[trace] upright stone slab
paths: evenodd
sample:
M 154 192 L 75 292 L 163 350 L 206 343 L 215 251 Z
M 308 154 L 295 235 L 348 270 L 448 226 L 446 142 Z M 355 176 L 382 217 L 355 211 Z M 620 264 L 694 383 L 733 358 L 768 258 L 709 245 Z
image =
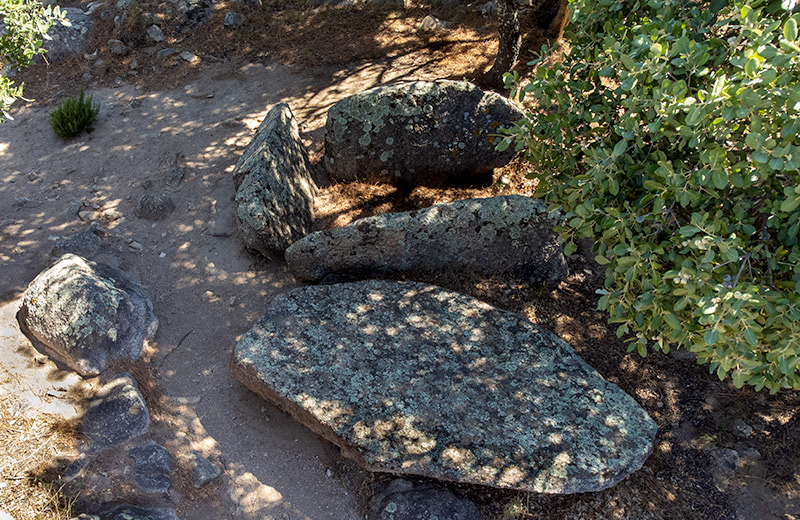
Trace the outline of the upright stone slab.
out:
M 603 490 L 614 485 L 641 466 L 650 453 L 657 426 L 637 402 L 582 361 L 565 342 L 520 317 L 461 294 L 426 284 L 376 281 L 303 287 L 274 298 L 261 320 L 235 346 L 232 365 L 236 377 L 261 396 L 281 407 L 315 432 L 340 446 L 345 454 L 371 470 L 546 493 L 572 493 Z
M 495 151 L 498 130 L 523 117 L 524 113 L 499 94 L 484 91 L 465 81 L 440 80 L 433 82 L 421 81 L 374 88 L 339 101 L 329 109 L 325 130 L 325 166 L 333 179 L 345 181 L 357 180 L 408 186 L 426 185 L 445 186 L 467 182 L 508 163 L 514 154 L 513 146 L 502 152 Z
M 372 277 L 412 272 L 452 272 L 488 276 L 509 274 L 554 287 L 567 276 L 567 267 L 562 245 L 552 227 L 561 220 L 558 214 L 549 212 L 541 201 L 518 195 L 471 199 L 436 205 L 422 210 L 387 214 L 361 219 L 347 226 L 315 232 L 294 243 L 286 252 L 288 267 L 299 281 L 318 282 L 327 275 L 366 276 Z
M 236 189 L 236 216 L 242 238 L 248 248 L 258 251 L 268 257 L 281 257 L 288 246 L 311 231 L 313 202 L 317 192 L 306 150 L 299 136 L 299 130 L 288 104 L 280 103 L 268 112 L 252 140 L 235 166 L 233 178 Z
M 103 371 L 114 361 L 133 361 L 139 358 L 145 341 L 153 339 L 159 322 L 153 313 L 152 304 L 142 287 L 127 274 L 113 267 L 93 262 L 72 254 L 65 254 L 51 267 L 37 276 L 26 289 L 17 318 L 23 331 L 39 345 L 43 346 L 57 359 L 84 376 L 96 375 Z

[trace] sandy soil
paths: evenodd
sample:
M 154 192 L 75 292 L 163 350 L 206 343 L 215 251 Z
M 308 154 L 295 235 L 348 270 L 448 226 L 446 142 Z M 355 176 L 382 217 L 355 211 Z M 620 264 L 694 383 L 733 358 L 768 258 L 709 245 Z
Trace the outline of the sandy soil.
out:
M 244 388 L 231 374 L 227 364 L 233 344 L 257 320 L 266 299 L 295 285 L 284 264 L 267 262 L 244 252 L 235 230 L 230 171 L 267 109 L 277 102 L 288 102 L 296 114 L 311 150 L 319 151 L 324 110 L 346 93 L 404 76 L 401 68 L 364 67 L 348 75 L 321 70 L 301 77 L 281 65 L 223 63 L 209 69 L 201 78 L 174 91 L 144 93 L 130 84 L 91 92 L 101 107 L 93 132 L 63 143 L 50 130 L 47 107 L 17 110 L 14 121 L 0 127 L 0 160 L 3 166 L 0 202 L 2 217 L 0 305 L 14 308 L 25 287 L 44 267 L 56 237 L 65 237 L 90 226 L 77 213 L 95 210 L 114 248 L 103 257 L 143 282 L 151 296 L 160 325 L 149 360 L 168 403 L 193 403 L 162 407 L 161 418 L 153 428 L 156 436 L 173 454 L 196 449 L 225 465 L 225 481 L 218 497 L 180 501 L 179 513 L 187 519 L 249 518 L 358 518 L 354 497 L 337 478 L 339 460 L 334 449 Z M 157 224 L 134 216 L 146 180 L 152 181 L 152 192 L 166 191 L 176 204 L 176 212 Z M 167 174 L 177 154 L 186 174 L 178 187 L 166 187 Z M 19 344 L 3 342 L 0 358 L 4 365 Z M 11 311 L 3 313 L 1 327 L 14 328 Z M 140 252 L 129 245 L 135 241 L 142 245 Z

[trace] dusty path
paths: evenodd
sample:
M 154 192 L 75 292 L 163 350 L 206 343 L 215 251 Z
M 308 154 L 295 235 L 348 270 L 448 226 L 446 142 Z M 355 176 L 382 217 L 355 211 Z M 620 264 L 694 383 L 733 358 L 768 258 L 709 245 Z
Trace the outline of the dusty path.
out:
M 161 324 L 152 350 L 148 355 L 164 395 L 160 419 L 150 431 L 174 456 L 195 448 L 224 466 L 224 481 L 213 493 L 182 495 L 178 488 L 171 498 L 183 520 L 222 519 L 358 519 L 355 496 L 340 481 L 335 450 L 239 384 L 231 374 L 227 364 L 234 342 L 256 322 L 266 299 L 295 285 L 282 262 L 266 262 L 243 252 L 233 221 L 231 169 L 268 108 L 280 101 L 291 104 L 312 153 L 318 153 L 327 106 L 349 93 L 411 74 L 399 66 L 391 69 L 374 65 L 343 71 L 313 70 L 302 77 L 279 65 L 220 63 L 183 89 L 143 94 L 130 85 L 90 92 L 101 107 L 94 131 L 64 143 L 50 130 L 49 108 L 27 108 L 14 112 L 15 120 L 0 126 L 0 307 L 15 306 L 24 288 L 43 268 L 55 240 L 89 227 L 78 215 L 79 211 L 96 210 L 113 248 L 102 258 L 135 276 L 147 287 Z M 178 208 L 166 220 L 155 223 L 137 218 L 134 214 L 146 180 L 151 180 L 153 193 L 167 192 Z M 179 152 L 186 175 L 177 187 L 166 186 L 170 163 Z M 11 361 L 19 341 L 0 343 L 0 363 L 20 371 Z M 14 329 L 13 312 L 1 312 L 0 330 Z

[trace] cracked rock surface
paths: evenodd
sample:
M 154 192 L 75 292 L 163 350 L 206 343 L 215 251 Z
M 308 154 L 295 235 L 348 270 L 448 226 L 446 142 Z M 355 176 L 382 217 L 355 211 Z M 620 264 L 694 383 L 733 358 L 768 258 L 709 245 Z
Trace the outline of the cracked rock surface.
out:
M 237 343 L 231 364 L 236 377 L 258 394 L 288 411 L 300 422 L 342 448 L 343 453 L 371 470 L 537 492 L 564 494 L 607 489 L 641 467 L 651 451 L 657 425 L 633 399 L 586 364 L 563 340 L 512 313 L 503 311 L 465 295 L 421 283 L 368 281 L 344 284 L 297 288 L 272 300 L 260 321 Z

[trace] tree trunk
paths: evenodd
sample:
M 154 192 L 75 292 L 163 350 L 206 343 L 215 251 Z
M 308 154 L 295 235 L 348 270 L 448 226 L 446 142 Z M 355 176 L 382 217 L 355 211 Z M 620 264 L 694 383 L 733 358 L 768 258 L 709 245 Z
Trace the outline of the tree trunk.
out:
M 515 0 L 496 0 L 498 21 L 499 39 L 498 53 L 494 64 L 485 77 L 487 84 L 500 89 L 503 85 L 502 77 L 505 72 L 510 72 L 517 62 L 521 45 L 521 34 L 518 14 L 516 9 Z

